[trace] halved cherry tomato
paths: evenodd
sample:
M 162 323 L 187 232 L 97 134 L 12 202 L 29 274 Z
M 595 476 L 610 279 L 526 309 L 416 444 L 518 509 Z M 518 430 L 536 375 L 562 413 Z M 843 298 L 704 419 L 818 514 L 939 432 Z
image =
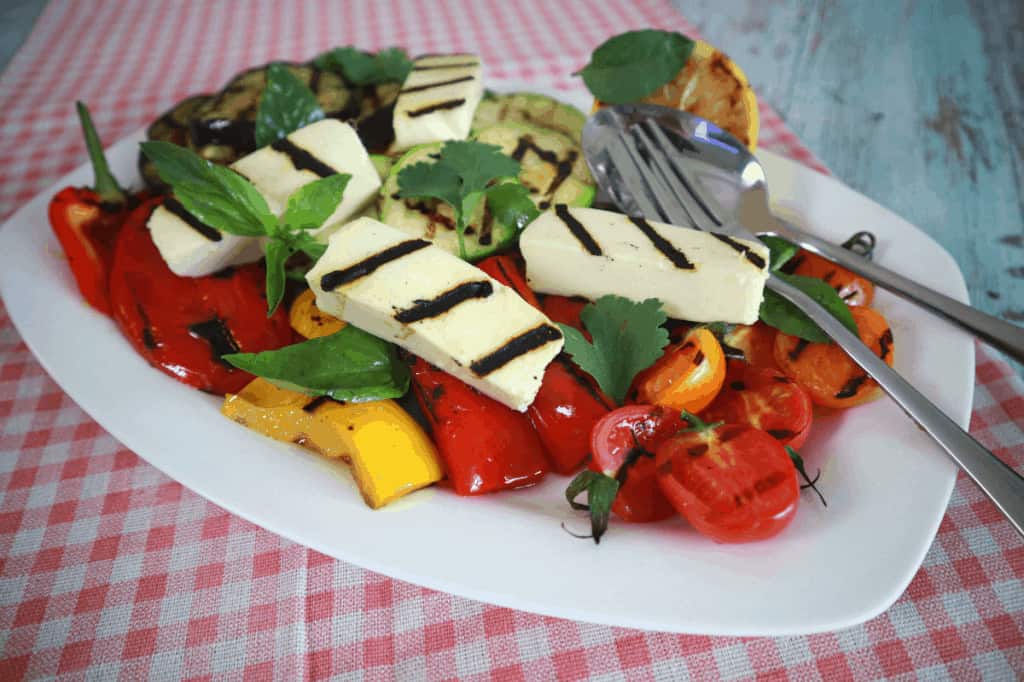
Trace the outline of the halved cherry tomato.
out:
M 815 404 L 833 408 L 845 408 L 864 403 L 877 397 L 880 393 L 877 383 L 872 379 L 835 343 L 813 343 L 779 332 L 775 344 L 775 359 L 782 371 L 806 389 Z M 872 308 L 857 306 L 850 308 L 857 326 L 861 340 L 891 367 L 894 360 L 894 341 L 891 329 L 883 316 Z
M 658 488 L 654 456 L 657 447 L 686 425 L 676 410 L 647 405 L 630 405 L 612 411 L 599 421 L 593 429 L 591 440 L 592 457 L 588 469 L 577 476 L 566 491 L 570 504 L 581 491 L 588 490 L 593 537 L 597 543 L 606 529 L 609 508 L 621 519 L 628 522 L 651 522 L 671 517 L 674 509 Z M 603 496 L 602 500 L 597 499 L 596 491 L 610 487 L 614 497 Z
M 750 365 L 773 368 L 777 367 L 774 357 L 774 347 L 776 330 L 762 322 L 758 321 L 753 325 L 736 325 L 727 331 L 723 338 L 723 343 L 728 346 L 742 351 L 745 359 Z
M 139 354 L 155 367 L 178 380 L 208 392 L 222 394 L 239 392 L 253 377 L 222 360 L 221 355 L 234 352 L 255 352 L 279 348 L 295 340 L 283 306 L 269 319 L 266 314 L 265 271 L 259 263 L 226 270 L 206 277 L 179 277 L 169 269 L 152 240 L 146 222 L 161 199 L 153 199 L 143 203 L 129 215 L 118 236 L 110 277 L 110 298 L 114 320 Z
M 590 338 L 583 325 L 580 316 L 582 309 L 590 303 L 585 299 L 578 297 L 566 297 L 558 295 L 545 295 L 542 300 L 541 307 L 544 313 L 553 321 L 571 326 L 581 331 Z
M 698 412 L 704 409 L 717 395 L 723 384 L 726 372 L 725 358 L 720 344 L 712 332 L 705 327 L 696 327 L 688 332 L 681 342 L 670 346 L 658 361 L 636 377 L 634 384 L 639 402 L 659 405 L 681 411 Z
M 804 443 L 809 433 L 813 415 L 811 399 L 805 390 L 781 372 L 772 368 L 754 366 L 738 360 L 729 361 L 726 380 L 721 392 L 700 417 L 706 421 L 748 425 L 766 432 L 784 444 L 798 450 Z
M 869 306 L 873 302 L 874 294 L 874 284 L 869 280 L 809 251 L 802 250 L 787 263 L 785 269 L 793 274 L 821 279 L 833 287 L 847 305 L 852 306 Z
M 659 485 L 668 500 L 699 532 L 720 542 L 742 542 L 765 539 L 778 534 L 792 521 L 798 505 L 799 485 L 795 468 L 782 445 L 766 433 L 747 425 L 731 424 L 708 425 L 690 416 L 694 428 L 670 438 L 658 448 L 656 458 Z

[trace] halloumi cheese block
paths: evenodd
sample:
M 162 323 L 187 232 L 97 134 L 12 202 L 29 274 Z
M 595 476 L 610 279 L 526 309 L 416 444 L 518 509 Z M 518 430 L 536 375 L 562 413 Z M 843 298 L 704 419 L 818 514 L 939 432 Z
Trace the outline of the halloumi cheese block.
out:
M 365 216 L 345 225 L 330 237 L 327 250 L 306 277 L 320 309 L 379 337 L 390 340 L 515 410 L 523 411 L 534 401 L 546 368 L 563 347 L 562 333 L 550 320 L 507 287 L 447 251 Z
M 184 277 L 196 277 L 208 275 L 232 265 L 238 265 L 259 260 L 263 255 L 261 241 L 257 238 L 227 234 L 206 225 L 187 212 L 177 200 L 170 198 L 154 210 L 147 223 L 152 238 L 162 257 L 174 274 Z
M 231 167 L 253 183 L 275 215 L 283 214 L 289 196 L 307 183 L 337 173 L 351 174 L 341 202 L 323 226 L 311 233 L 325 242 L 331 232 L 372 203 L 380 187 L 380 177 L 355 131 L 349 124 L 328 118 L 309 125 L 236 161 Z M 229 266 L 258 260 L 262 254 L 262 238 L 225 234 L 197 220 L 172 199 L 156 210 L 148 222 L 154 242 L 172 271 L 179 276 L 204 276 Z
M 469 134 L 474 113 L 483 95 L 483 74 L 482 63 L 476 55 L 464 54 L 426 56 L 415 60 L 396 101 L 393 117 L 395 136 L 391 151 L 402 151 L 420 144 L 452 140 L 465 140 Z
M 381 184 L 380 177 L 367 152 L 352 126 L 336 119 L 328 118 L 306 126 L 271 144 L 253 152 L 235 162 L 231 167 L 249 180 L 265 198 L 272 212 L 280 216 L 285 210 L 289 196 L 306 184 L 337 173 L 352 175 L 344 190 L 342 201 L 334 212 L 314 234 L 327 236 L 335 229 L 349 220 L 375 199 Z
M 542 214 L 527 227 L 520 239 L 520 246 L 526 261 L 528 284 L 537 292 L 595 299 L 610 293 L 638 301 L 650 298 L 659 299 L 669 317 L 698 322 L 723 322 L 750 324 L 756 322 L 768 274 L 769 249 L 761 243 L 642 219 L 596 209 L 567 207 L 563 203 Z

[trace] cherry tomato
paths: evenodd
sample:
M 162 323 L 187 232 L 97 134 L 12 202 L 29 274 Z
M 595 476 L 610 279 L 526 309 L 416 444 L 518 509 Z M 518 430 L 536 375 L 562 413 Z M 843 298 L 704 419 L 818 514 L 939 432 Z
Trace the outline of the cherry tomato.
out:
M 222 394 L 239 392 L 253 377 L 221 360 L 220 355 L 235 352 L 255 352 L 279 348 L 292 342 L 294 337 L 283 305 L 269 319 L 266 314 L 265 275 L 262 265 L 254 264 L 226 270 L 207 277 L 188 278 L 175 275 L 168 267 L 151 239 L 146 223 L 160 199 L 146 201 L 131 213 L 121 230 L 116 244 L 110 278 L 110 296 L 113 318 L 133 346 L 150 364 L 178 380 L 208 392 Z
M 746 362 L 752 365 L 773 368 L 777 367 L 774 356 L 774 346 L 776 333 L 775 329 L 760 321 L 752 325 L 736 325 L 723 336 L 723 343 L 728 346 L 742 351 Z
M 721 392 L 701 416 L 705 421 L 748 425 L 764 431 L 779 440 L 782 445 L 799 449 L 804 443 L 809 433 L 813 415 L 811 399 L 805 390 L 781 372 L 772 368 L 755 366 L 735 360 L 729 362 L 726 380 Z
M 694 427 L 669 439 L 658 448 L 656 458 L 659 486 L 669 501 L 699 532 L 720 542 L 743 542 L 765 539 L 778 534 L 792 521 L 798 505 L 799 489 L 796 470 L 783 446 L 766 433 L 747 425 L 733 424 L 708 425 L 691 417 Z
M 700 412 L 715 398 L 725 380 L 726 364 L 722 348 L 712 332 L 706 328 L 696 327 L 689 331 L 680 343 L 671 345 L 657 362 L 636 377 L 634 384 L 639 402 L 659 405 L 681 411 Z
M 845 408 L 864 403 L 877 397 L 881 393 L 876 383 L 835 343 L 813 343 L 779 332 L 775 344 L 775 357 L 780 369 L 806 389 L 815 404 L 833 408 Z M 891 329 L 883 316 L 871 308 L 858 306 L 850 308 L 857 326 L 861 340 L 891 367 L 894 360 L 894 341 Z
M 801 250 L 795 257 L 786 264 L 786 270 L 793 274 L 821 279 L 833 287 L 846 304 L 852 306 L 869 306 L 873 302 L 874 294 L 874 286 L 871 281 L 809 251 Z

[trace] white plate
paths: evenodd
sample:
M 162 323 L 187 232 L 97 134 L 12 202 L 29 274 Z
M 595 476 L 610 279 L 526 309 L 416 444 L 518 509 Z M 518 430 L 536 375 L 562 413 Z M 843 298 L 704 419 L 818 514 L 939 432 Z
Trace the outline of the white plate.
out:
M 403 580 L 503 606 L 583 621 L 664 631 L 729 635 L 786 635 L 832 630 L 862 622 L 886 610 L 909 584 L 936 532 L 955 481 L 955 468 L 946 457 L 888 398 L 817 422 L 805 450 L 810 470 L 822 468 L 820 487 L 829 500 L 827 510 L 807 491 L 794 523 L 777 539 L 751 545 L 719 545 L 700 537 L 680 520 L 633 526 L 615 521 L 601 546 L 568 536 L 560 524 L 583 531 L 587 521 L 567 507 L 562 494 L 568 479 L 553 475 L 535 489 L 465 499 L 443 490 L 424 490 L 385 510 L 373 512 L 364 505 L 344 467 L 246 430 L 219 415 L 219 401 L 178 383 L 148 366 L 130 347 L 110 320 L 90 309 L 80 297 L 46 218 L 46 203 L 59 187 L 91 183 L 91 171 L 84 164 L 19 210 L 0 231 L 0 288 L 10 315 L 26 343 L 61 387 L 111 434 L 168 475 L 235 514 L 318 551 Z M 773 154 L 761 152 L 774 200 L 789 216 L 825 238 L 840 242 L 857 230 L 870 229 L 878 235 L 877 261 L 959 300 L 968 300 L 964 280 L 954 259 L 922 231 L 840 183 Z M 972 400 L 974 347 L 970 337 L 882 291 L 876 303 L 892 323 L 896 341 L 896 368 L 963 426 L 967 424 Z M 141 132 L 119 142 L 107 153 L 116 176 L 137 181 L 136 155 Z

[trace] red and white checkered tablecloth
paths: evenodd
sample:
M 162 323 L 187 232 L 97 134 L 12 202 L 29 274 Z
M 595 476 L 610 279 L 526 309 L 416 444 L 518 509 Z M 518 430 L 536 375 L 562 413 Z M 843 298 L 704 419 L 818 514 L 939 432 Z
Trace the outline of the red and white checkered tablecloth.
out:
M 781 679 L 933 677 L 1008 679 L 1024 672 L 1024 543 L 976 489 L 961 477 L 935 543 L 906 593 L 888 612 L 863 625 L 835 633 L 776 639 L 679 636 L 591 625 L 498 608 L 403 583 L 321 555 L 233 516 L 172 481 L 115 441 L 60 390 L 33 358 L 0 308 L 0 679 L 65 677 L 75 679 L 395 679 L 650 679 Z M 185 94 L 214 90 L 241 68 L 273 59 L 305 59 L 330 46 L 354 43 L 369 49 L 401 44 L 411 52 L 480 52 L 494 77 L 530 79 L 567 89 L 580 86 L 570 75 L 605 37 L 624 30 L 649 26 L 694 31 L 670 5 L 656 0 L 526 2 L 381 0 L 373 2 L 147 2 L 53 1 L 0 80 L 0 216 L 4 216 L 85 158 L 72 101 L 88 101 L 102 137 L 109 142 L 135 130 Z M 971 432 L 1019 470 L 1024 462 L 1024 386 L 1005 364 L 980 347 Z M 762 106 L 762 144 L 815 166 L 813 157 L 770 110 Z

